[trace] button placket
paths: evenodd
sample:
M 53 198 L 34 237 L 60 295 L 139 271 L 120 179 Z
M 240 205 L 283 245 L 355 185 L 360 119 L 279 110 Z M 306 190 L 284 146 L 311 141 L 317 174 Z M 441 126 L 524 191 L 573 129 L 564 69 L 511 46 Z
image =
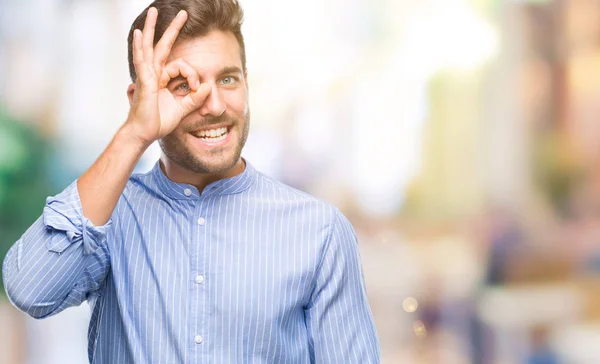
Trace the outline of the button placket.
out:
M 190 346 L 190 352 L 192 356 L 198 354 L 193 347 L 204 343 L 204 338 L 200 333 L 204 332 L 205 328 L 206 314 L 205 310 L 207 305 L 206 299 L 207 299 L 203 284 L 197 282 L 203 281 L 204 277 L 201 273 L 205 272 L 206 268 L 206 246 L 201 242 L 205 239 L 203 233 L 197 231 L 192 233 L 192 239 L 191 241 L 193 254 L 191 267 L 192 287 L 196 288 L 196 292 L 192 294 L 191 306 L 189 307 L 190 313 L 190 334 L 195 335 L 191 337 L 192 346 Z M 194 204 L 193 216 L 199 217 L 203 215 L 205 202 L 202 198 L 196 199 L 192 188 L 190 190 L 189 202 Z M 193 231 L 199 229 L 199 225 L 197 225 L 197 221 L 191 221 Z M 184 194 L 187 194 L 184 189 Z

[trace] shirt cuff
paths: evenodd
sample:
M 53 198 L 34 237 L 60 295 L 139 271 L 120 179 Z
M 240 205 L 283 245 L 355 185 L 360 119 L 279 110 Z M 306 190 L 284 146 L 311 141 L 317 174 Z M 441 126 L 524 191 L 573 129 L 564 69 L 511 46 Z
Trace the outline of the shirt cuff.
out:
M 94 226 L 92 222 L 84 216 L 79 195 L 77 188 L 77 180 L 72 183 L 61 193 L 47 198 L 43 213 L 43 218 L 46 228 L 62 231 L 66 233 L 67 239 L 49 239 L 46 245 L 47 249 L 52 252 L 61 253 L 72 244 L 83 242 L 83 255 L 92 254 L 99 246 L 105 244 L 107 232 L 112 223 L 112 219 L 102 226 Z

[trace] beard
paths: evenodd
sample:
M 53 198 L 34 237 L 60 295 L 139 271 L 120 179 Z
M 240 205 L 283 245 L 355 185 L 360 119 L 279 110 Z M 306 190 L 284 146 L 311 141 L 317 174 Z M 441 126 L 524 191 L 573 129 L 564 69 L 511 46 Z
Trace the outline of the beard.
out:
M 231 125 L 230 133 L 237 127 L 241 126 L 241 130 L 237 129 L 236 140 L 230 140 L 228 144 L 234 143 L 234 149 L 232 154 L 229 148 L 215 148 L 209 152 L 203 155 L 199 155 L 188 147 L 183 140 L 174 133 L 169 134 L 159 140 L 159 144 L 165 156 L 175 163 L 187 170 L 195 173 L 204 174 L 208 174 L 221 173 L 233 168 L 241 156 L 241 152 L 246 142 L 249 133 L 250 113 L 247 111 L 243 121 L 236 118 L 230 117 L 224 114 L 220 116 L 216 117 L 207 118 L 205 122 L 195 123 L 187 127 L 182 130 L 183 135 L 203 127 L 225 123 Z

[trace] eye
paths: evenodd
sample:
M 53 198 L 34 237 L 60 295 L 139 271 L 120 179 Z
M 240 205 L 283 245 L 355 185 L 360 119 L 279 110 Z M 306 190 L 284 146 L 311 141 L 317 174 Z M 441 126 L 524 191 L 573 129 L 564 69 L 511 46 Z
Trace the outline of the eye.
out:
M 221 84 L 225 85 L 229 85 L 233 84 L 237 81 L 235 77 L 231 76 L 227 76 L 223 78 L 222 78 L 220 82 Z
M 177 91 L 191 91 L 191 90 L 187 82 L 185 82 L 179 85 L 174 89 Z

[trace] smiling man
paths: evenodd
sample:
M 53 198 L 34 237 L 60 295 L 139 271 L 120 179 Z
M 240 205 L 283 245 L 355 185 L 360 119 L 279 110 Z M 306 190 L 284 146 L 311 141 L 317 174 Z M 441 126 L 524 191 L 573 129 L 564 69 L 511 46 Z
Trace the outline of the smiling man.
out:
M 87 300 L 92 307 L 88 351 L 90 363 L 379 363 L 379 345 L 367 299 L 355 232 L 346 218 L 333 206 L 263 175 L 240 155 L 249 132 L 248 86 L 244 43 L 241 31 L 242 11 L 235 0 L 155 0 L 132 24 L 128 40 L 131 83 L 127 91 L 131 108 L 127 119 L 98 160 L 79 178 L 58 195 L 47 199 L 43 213 L 14 245 L 6 257 L 2 270 L 11 303 L 35 318 L 45 318 Z M 132 175 L 134 167 L 147 147 L 158 139 L 163 154 L 150 173 Z

